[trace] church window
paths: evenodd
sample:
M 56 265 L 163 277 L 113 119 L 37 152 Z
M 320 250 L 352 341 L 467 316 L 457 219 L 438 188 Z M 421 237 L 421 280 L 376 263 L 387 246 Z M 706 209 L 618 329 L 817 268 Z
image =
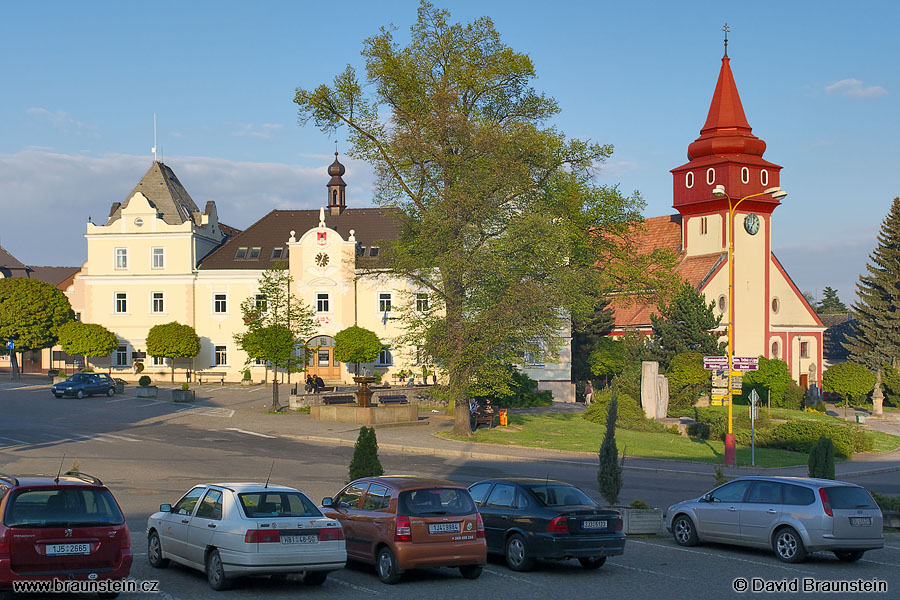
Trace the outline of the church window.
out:
M 809 343 L 805 341 L 800 341 L 800 358 L 809 358 Z
M 692 187 L 694 183 L 694 176 L 693 172 L 688 172 L 685 176 L 685 186 L 688 188 L 692 188 Z
M 760 173 L 760 179 L 761 185 L 766 186 L 768 185 L 768 174 L 767 170 L 763 169 Z
M 772 342 L 771 348 L 771 352 L 772 358 L 778 358 L 779 354 L 779 344 L 777 340 Z
M 780 302 L 779 298 L 775 297 L 773 297 L 771 303 L 772 312 L 776 314 L 779 312 L 780 308 Z
M 725 295 L 720 295 L 718 299 L 718 307 L 720 311 L 724 313 L 727 308 L 727 299 Z
M 248 249 L 247 247 L 239 247 L 236 253 L 235 258 L 237 260 L 242 260 L 246 259 L 247 255 Z
M 338 199 L 337 190 L 333 190 L 332 193 L 332 204 L 334 205 L 338 204 Z
M 708 232 L 708 218 L 706 217 L 701 217 L 700 220 L 700 231 L 701 235 L 706 235 Z
M 749 169 L 746 167 L 742 167 L 741 172 L 741 179 L 742 183 L 746 184 L 749 183 Z
M 710 167 L 707 171 L 706 176 L 707 184 L 712 185 L 715 181 L 715 169 Z

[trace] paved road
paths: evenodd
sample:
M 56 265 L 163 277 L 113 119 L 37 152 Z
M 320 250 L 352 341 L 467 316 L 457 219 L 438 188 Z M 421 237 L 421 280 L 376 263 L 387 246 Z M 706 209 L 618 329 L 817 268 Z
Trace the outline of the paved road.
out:
M 262 480 L 275 460 L 273 481 L 300 487 L 316 499 L 335 493 L 345 480 L 352 448 L 296 441 L 283 431 L 304 435 L 303 420 L 293 415 L 263 415 L 268 399 L 264 392 L 227 391 L 191 406 L 127 397 L 55 400 L 43 386 L 29 389 L 0 389 L 0 470 L 18 472 L 55 472 L 64 453 L 66 469 L 77 459 L 83 470 L 99 476 L 114 490 L 128 517 L 137 554 L 132 576 L 138 579 L 160 579 L 163 600 L 222 597 L 209 589 L 202 575 L 176 566 L 160 572 L 147 566 L 143 539 L 146 517 L 161 503 L 174 501 L 195 482 L 207 480 Z M 382 586 L 368 567 L 354 566 L 331 575 L 322 589 L 308 589 L 295 582 L 275 582 L 260 579 L 243 582 L 229 596 L 289 598 L 299 594 L 325 598 L 387 597 L 448 599 L 461 597 L 545 598 L 551 595 L 571 598 L 630 597 L 716 598 L 737 596 L 731 582 L 738 577 L 790 581 L 796 578 L 885 580 L 890 588 L 884 598 L 900 598 L 900 534 L 889 534 L 886 549 L 868 553 L 860 563 L 846 566 L 829 554 L 817 554 L 802 565 L 785 565 L 766 552 L 715 546 L 680 549 L 667 537 L 629 538 L 625 556 L 613 558 L 600 571 L 583 571 L 576 561 L 543 564 L 537 572 L 518 574 L 493 560 L 477 583 L 462 579 L 456 570 L 432 570 L 410 574 L 398 587 Z M 381 452 L 386 471 L 434 475 L 465 483 L 500 474 L 546 476 L 571 481 L 591 492 L 596 488 L 596 468 L 576 464 L 486 461 L 463 458 Z M 640 497 L 659 507 L 700 493 L 714 484 L 710 472 L 684 473 L 631 470 L 626 473 L 624 500 Z M 882 490 L 896 487 L 900 472 L 875 475 Z

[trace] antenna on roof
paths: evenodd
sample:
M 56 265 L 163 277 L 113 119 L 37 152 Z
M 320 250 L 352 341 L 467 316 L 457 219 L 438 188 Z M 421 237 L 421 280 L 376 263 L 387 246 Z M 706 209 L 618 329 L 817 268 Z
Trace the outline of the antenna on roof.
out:
M 275 461 L 273 460 L 271 468 L 270 466 L 270 471 L 267 477 L 266 484 L 265 482 L 264 488 L 266 488 L 267 489 L 271 474 L 274 468 Z
M 55 483 L 59 484 L 59 480 L 63 463 L 64 463 L 65 458 L 65 454 L 63 454 L 58 471 L 58 473 L 55 479 Z
M 151 151 L 154 155 L 154 161 L 157 162 L 157 128 L 156 115 L 154 112 L 154 143 L 153 147 Z
M 727 23 L 724 24 L 723 30 L 725 34 L 724 41 L 724 56 L 727 57 L 727 48 L 728 40 L 727 35 L 730 30 L 727 24 Z

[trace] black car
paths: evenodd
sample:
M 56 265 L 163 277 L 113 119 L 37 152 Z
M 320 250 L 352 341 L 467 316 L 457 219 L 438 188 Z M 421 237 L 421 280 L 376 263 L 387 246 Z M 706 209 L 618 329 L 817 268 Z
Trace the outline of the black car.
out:
M 108 374 L 76 373 L 63 382 L 55 384 L 51 387 L 51 391 L 55 397 L 60 398 L 64 396 L 73 396 L 79 398 L 96 394 L 104 394 L 108 396 L 114 396 L 116 389 L 116 383 Z
M 584 568 L 598 568 L 606 562 L 606 556 L 623 555 L 625 543 L 621 517 L 617 511 L 602 508 L 580 489 L 567 483 L 546 479 L 512 478 L 476 482 L 468 488 L 478 507 L 484 522 L 488 553 L 504 554 L 508 567 L 516 572 L 532 569 L 536 559 L 561 560 L 577 558 Z

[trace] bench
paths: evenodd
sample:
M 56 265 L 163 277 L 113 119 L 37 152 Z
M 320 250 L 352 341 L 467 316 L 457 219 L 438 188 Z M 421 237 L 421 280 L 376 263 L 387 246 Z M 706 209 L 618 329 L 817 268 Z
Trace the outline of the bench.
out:
M 493 429 L 495 411 L 488 411 L 480 410 L 474 414 L 472 425 L 473 432 L 480 425 L 484 426 L 485 425 Z
M 334 386 L 324 386 L 326 387 L 321 387 L 313 389 L 313 393 L 332 393 L 336 391 L 336 387 Z
M 383 395 L 379 396 L 377 400 L 379 404 L 403 404 L 407 403 L 407 396 L 403 395 Z
M 198 371 L 196 374 L 197 378 L 197 382 L 200 384 L 204 383 L 204 381 L 209 382 L 212 380 L 218 380 L 222 386 L 224 385 L 224 381 L 226 374 L 222 372 L 202 372 Z
M 337 395 L 327 396 L 323 397 L 323 404 L 327 405 L 342 404 L 351 404 L 356 403 L 356 399 L 354 395 L 350 394 L 344 395 Z

